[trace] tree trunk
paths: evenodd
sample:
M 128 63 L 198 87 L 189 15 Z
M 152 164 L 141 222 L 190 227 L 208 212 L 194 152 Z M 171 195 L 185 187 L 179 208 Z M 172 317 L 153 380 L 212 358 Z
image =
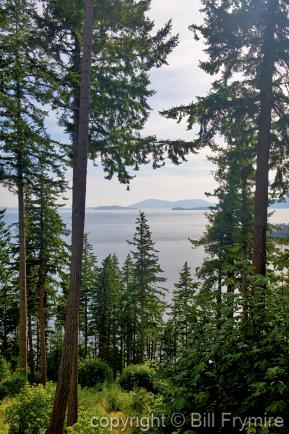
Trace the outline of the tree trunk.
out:
M 41 381 L 45 387 L 47 380 L 47 371 L 46 336 L 46 286 L 47 272 L 46 261 L 47 247 L 45 246 L 44 235 L 44 214 L 45 200 L 43 190 L 43 180 L 41 180 L 41 188 L 40 192 L 41 196 L 40 203 L 41 203 L 40 214 L 40 243 L 39 284 L 39 332 L 40 354 L 40 359 Z
M 25 220 L 24 197 L 23 175 L 22 168 L 22 161 L 21 157 L 18 157 L 18 199 L 19 221 L 19 295 L 20 305 L 19 328 L 19 359 L 20 369 L 26 376 L 27 372 L 27 301 L 26 278 L 26 252 L 25 229 Z
M 39 295 L 40 299 L 39 304 L 39 330 L 40 352 L 40 360 L 41 380 L 42 383 L 45 387 L 47 380 L 47 368 L 46 345 L 46 320 L 45 316 L 46 304 L 45 283 L 42 281 L 40 285 L 40 291 Z
M 268 177 L 269 171 L 269 159 L 271 138 L 270 137 L 272 114 L 273 97 L 272 93 L 274 66 L 274 46 L 275 24 L 275 14 L 277 7 L 277 0 L 268 0 L 267 5 L 267 14 L 268 20 L 264 35 L 263 54 L 263 60 L 260 69 L 260 105 L 259 128 L 257 148 L 256 182 L 255 199 L 254 229 L 253 246 L 253 263 L 256 273 L 266 276 L 266 246 L 267 224 L 268 193 L 269 181 Z
M 32 324 L 31 311 L 32 310 L 28 309 L 28 337 L 29 349 L 28 358 L 30 373 L 30 379 L 33 384 L 35 381 L 35 369 L 34 356 L 33 345 L 33 341 Z
M 86 188 L 87 166 L 87 153 L 89 125 L 89 101 L 91 81 L 91 56 L 92 36 L 93 14 L 93 0 L 85 0 L 84 48 L 81 69 L 81 81 L 79 115 L 79 122 L 77 148 L 74 150 L 73 161 L 73 187 L 72 210 L 72 243 L 71 256 L 70 289 L 68 299 L 68 304 L 63 348 L 58 381 L 54 405 L 49 432 L 52 434 L 62 434 L 66 410 L 70 388 L 72 393 L 70 402 L 77 401 L 77 375 L 71 375 L 77 371 L 78 336 L 79 320 L 79 306 L 82 260 L 84 233 Z M 69 423 L 77 422 L 77 403 L 70 412 L 69 419 Z
M 77 422 L 78 414 L 78 362 L 77 364 L 78 356 L 78 349 L 77 347 L 74 357 L 72 368 L 69 397 L 68 400 L 68 404 L 67 425 L 70 426 Z M 73 162 L 75 159 L 78 154 L 78 141 L 80 113 L 80 85 L 76 84 L 74 91 L 73 118 L 74 129 L 73 136 Z M 78 36 L 75 32 L 73 35 L 74 43 L 73 68 L 74 71 L 80 78 L 81 74 L 81 49 Z
M 87 294 L 85 294 L 84 307 L 84 356 L 86 359 L 88 352 L 88 305 Z

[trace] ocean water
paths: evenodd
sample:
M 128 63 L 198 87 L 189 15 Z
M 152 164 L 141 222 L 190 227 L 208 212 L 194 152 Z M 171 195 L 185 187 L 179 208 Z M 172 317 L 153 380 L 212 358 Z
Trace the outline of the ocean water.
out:
M 189 239 L 199 239 L 204 232 L 207 223 L 206 212 L 200 211 L 145 210 L 148 219 L 153 238 L 156 248 L 159 252 L 160 264 L 167 279 L 166 287 L 171 291 L 173 285 L 178 279 L 178 274 L 185 261 L 187 260 L 193 271 L 201 264 L 204 257 L 204 252 L 203 248 L 193 249 Z M 86 214 L 86 218 L 85 229 L 88 234 L 89 241 L 92 245 L 100 263 L 108 254 L 115 253 L 119 259 L 121 264 L 132 247 L 128 245 L 127 240 L 132 240 L 135 229 L 135 220 L 139 211 L 133 210 L 111 211 L 103 211 L 87 209 Z M 270 219 L 272 223 L 289 223 L 289 209 L 279 209 L 274 211 Z M 69 229 L 71 222 L 71 210 L 67 209 L 61 209 L 61 216 Z M 6 217 L 9 224 L 17 221 L 17 210 L 7 210 Z

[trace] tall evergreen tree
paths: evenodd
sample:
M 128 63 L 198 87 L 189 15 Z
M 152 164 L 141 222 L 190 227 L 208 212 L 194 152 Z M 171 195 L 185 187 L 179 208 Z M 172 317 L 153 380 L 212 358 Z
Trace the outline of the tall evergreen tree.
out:
M 155 339 L 159 334 L 163 316 L 166 305 L 164 299 L 165 291 L 161 284 L 165 282 L 165 278 L 162 275 L 162 270 L 159 264 L 158 252 L 155 248 L 155 244 L 152 239 L 148 222 L 144 213 L 140 212 L 136 220 L 136 230 L 133 240 L 128 242 L 133 248 L 131 255 L 134 263 L 135 281 L 137 295 L 136 302 L 138 306 L 139 314 L 138 344 L 139 358 L 140 363 L 144 362 L 146 356 L 150 357 L 155 354 Z
M 167 56 L 178 43 L 178 37 L 171 35 L 172 25 L 170 21 L 153 34 L 154 24 L 147 15 L 150 7 L 150 0 L 138 1 L 110 0 L 106 2 L 98 2 L 94 9 L 95 20 L 93 29 L 92 82 L 90 124 L 89 158 L 94 161 L 101 161 L 106 177 L 110 180 L 115 174 L 122 183 L 127 183 L 132 177 L 132 169 L 138 169 L 140 164 L 146 164 L 152 158 L 154 167 L 162 166 L 166 156 L 176 164 L 185 159 L 185 155 L 190 151 L 191 145 L 181 141 L 159 141 L 154 137 L 142 137 L 141 133 L 150 112 L 148 100 L 155 92 L 150 88 L 149 72 L 154 66 L 158 68 L 165 64 Z M 65 61 L 59 63 L 64 75 L 63 80 L 64 84 L 61 94 L 63 100 L 61 105 L 64 109 L 60 121 L 65 126 L 73 141 L 77 138 L 78 107 L 80 86 L 79 75 L 83 43 L 81 36 L 81 30 L 83 23 L 83 3 L 74 0 L 70 9 L 65 2 L 45 0 L 46 12 L 44 23 L 51 42 L 58 50 L 59 57 Z
M 50 180 L 49 165 L 46 157 L 40 164 L 38 176 L 33 186 L 29 187 L 29 193 L 26 198 L 27 220 L 27 271 L 29 296 L 29 315 L 33 309 L 31 302 L 36 306 L 39 331 L 41 379 L 45 386 L 47 379 L 47 364 L 46 360 L 47 344 L 47 324 L 50 318 L 49 306 L 56 294 L 53 288 L 59 286 L 58 282 L 62 275 L 63 271 L 68 264 L 69 258 L 68 248 L 63 238 L 64 230 L 65 226 L 58 212 L 59 205 L 58 198 L 65 187 L 65 182 L 61 179 Z
M 15 256 L 14 252 L 11 229 L 5 222 L 5 209 L 0 210 L 0 297 L 1 301 L 0 308 L 0 330 L 1 352 L 9 361 L 12 361 L 14 343 L 17 334 L 18 316 L 18 302 L 15 281 Z
M 173 292 L 173 296 L 170 316 L 172 323 L 174 338 L 174 342 L 176 357 L 184 349 L 188 349 L 192 343 L 192 338 L 191 333 L 192 323 L 196 317 L 196 313 L 194 316 L 194 297 L 197 287 L 197 283 L 192 279 L 190 268 L 186 261 L 180 273 L 178 283 L 175 284 L 175 288 Z
M 121 272 L 118 261 L 115 255 L 110 255 L 104 259 L 98 278 L 97 287 L 93 309 L 95 317 L 95 321 L 98 346 L 98 356 L 109 363 L 113 368 L 115 375 L 118 370 L 121 370 L 120 335 L 120 302 L 123 289 L 123 285 Z
M 139 307 L 137 303 L 137 295 L 134 263 L 130 253 L 126 258 L 124 263 L 122 272 L 123 276 L 123 283 L 124 287 L 121 299 L 120 311 L 121 333 L 122 365 L 125 366 L 137 362 L 138 355 L 137 348 L 137 335 L 139 328 Z
M 89 348 L 89 337 L 93 337 L 93 330 L 92 323 L 94 315 L 92 308 L 96 295 L 99 270 L 97 263 L 97 259 L 93 252 L 93 248 L 88 240 L 88 236 L 89 235 L 85 234 L 84 239 L 84 243 L 83 260 L 81 284 L 80 295 L 80 330 L 82 334 L 83 341 L 84 347 L 84 357 L 88 356 L 90 351 Z
M 73 425 L 77 420 L 78 411 L 77 384 L 78 342 L 80 293 L 83 246 L 84 236 L 85 209 L 86 197 L 86 184 L 87 170 L 89 122 L 89 112 L 91 77 L 91 61 L 93 26 L 93 0 L 85 0 L 85 22 L 83 35 L 84 45 L 80 77 L 79 116 L 78 118 L 77 139 L 74 144 L 73 155 L 73 187 L 72 210 L 72 241 L 70 283 L 64 341 L 61 363 L 53 411 L 51 420 L 50 431 L 51 434 L 62 432 L 68 399 L 70 397 L 69 402 L 68 425 Z
M 27 367 L 27 321 L 26 264 L 25 220 L 25 208 L 24 204 L 25 190 L 28 181 L 32 183 L 34 172 L 33 168 L 40 148 L 45 148 L 50 141 L 44 128 L 44 119 L 46 114 L 43 108 L 51 98 L 51 91 L 52 87 L 48 70 L 47 54 L 42 44 L 42 38 L 39 31 L 38 12 L 39 8 L 37 2 L 33 0 L 6 0 L 1 3 L 2 30 L 0 39 L 1 53 L 0 67 L 1 71 L 0 118 L 1 125 L 0 142 L 1 153 L 0 162 L 1 181 L 12 191 L 17 193 L 18 199 L 19 231 L 19 274 L 20 308 L 19 331 L 20 353 L 20 367 L 24 373 Z
M 288 66 L 288 19 L 287 2 L 280 0 L 252 0 L 236 2 L 224 0 L 216 4 L 208 0 L 202 1 L 205 18 L 204 25 L 192 27 L 198 39 L 199 32 L 207 44 L 206 52 L 210 59 L 201 63 L 201 67 L 211 75 L 220 73 L 220 78 L 214 82 L 211 94 L 188 106 L 179 107 L 165 113 L 168 117 L 179 118 L 189 115 L 189 126 L 199 122 L 201 126 L 198 143 L 200 146 L 208 143 L 217 132 L 223 132 L 218 124 L 219 118 L 230 120 L 232 124 L 239 122 L 240 116 L 255 133 L 257 140 L 255 155 L 256 155 L 255 223 L 253 249 L 253 263 L 257 273 L 264 275 L 266 270 L 266 246 L 269 168 L 276 168 L 276 177 L 273 184 L 276 190 L 281 196 L 286 194 L 288 186 L 287 180 L 288 164 L 284 162 L 288 155 L 288 114 L 287 110 L 288 94 L 285 84 Z

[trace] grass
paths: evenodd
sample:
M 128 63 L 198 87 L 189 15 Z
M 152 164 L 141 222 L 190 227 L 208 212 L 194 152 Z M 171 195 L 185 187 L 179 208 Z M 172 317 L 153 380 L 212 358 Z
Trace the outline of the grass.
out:
M 142 392 L 131 392 L 123 391 L 118 384 L 109 384 L 104 386 L 102 390 L 92 389 L 79 389 L 79 420 L 77 424 L 67 429 L 67 433 L 71 433 L 102 434 L 117 434 L 121 432 L 125 434 L 131 434 L 138 431 L 128 425 L 125 429 L 122 421 L 130 420 L 128 418 L 145 414 L 148 415 L 151 411 L 151 403 L 154 403 L 156 398 L 151 394 L 142 390 Z M 9 428 L 5 421 L 4 415 L 7 408 L 11 406 L 18 397 L 6 398 L 0 404 L 0 434 L 8 434 Z M 102 418 L 108 421 L 109 426 L 96 428 L 91 425 L 92 417 L 98 426 Z
M 0 404 L 0 433 L 3 434 L 8 434 L 8 430 L 9 428 L 7 424 L 5 423 L 4 416 L 6 409 L 12 405 L 14 400 L 14 398 L 6 397 Z

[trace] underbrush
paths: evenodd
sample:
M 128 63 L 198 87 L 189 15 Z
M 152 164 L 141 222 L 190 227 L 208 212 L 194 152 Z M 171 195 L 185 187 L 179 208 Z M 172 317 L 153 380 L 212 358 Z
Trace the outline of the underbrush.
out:
M 147 417 L 152 414 L 160 414 L 163 410 L 163 401 L 162 396 L 151 393 L 144 389 L 136 389 L 132 391 L 126 391 L 122 390 L 118 383 L 112 384 L 104 384 L 101 390 L 94 388 L 87 388 L 79 389 L 79 422 L 72 427 L 66 428 L 66 433 L 88 433 L 110 434 L 122 432 L 128 434 L 139 433 L 138 420 L 143 417 Z M 4 405 L 6 400 L 2 402 L 0 409 L 0 432 L 4 434 L 35 434 L 44 433 L 48 427 L 53 401 L 55 389 L 55 384 L 49 383 L 45 388 L 41 385 L 25 386 L 18 396 L 11 399 Z

